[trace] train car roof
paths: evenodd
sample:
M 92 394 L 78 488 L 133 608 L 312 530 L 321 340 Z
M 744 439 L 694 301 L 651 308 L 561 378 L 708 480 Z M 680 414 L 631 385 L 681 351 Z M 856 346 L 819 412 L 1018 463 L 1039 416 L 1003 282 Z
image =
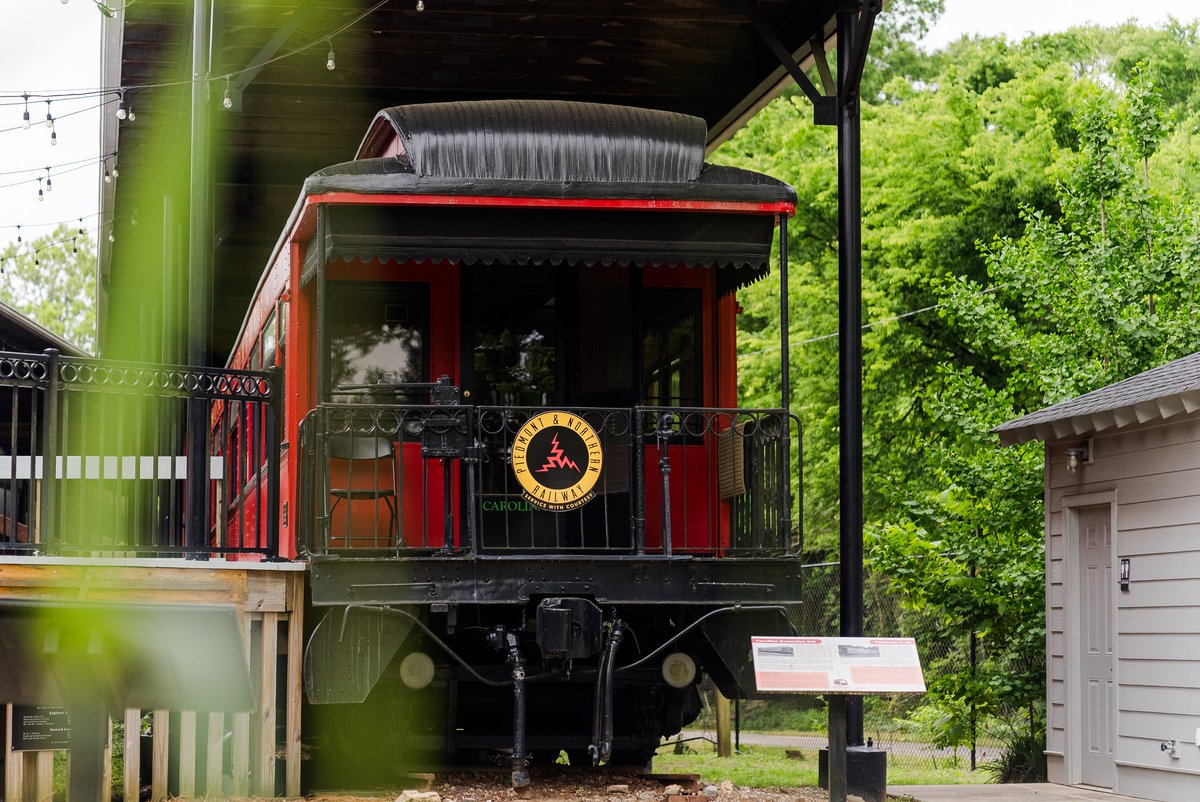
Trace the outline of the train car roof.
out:
M 354 160 L 322 169 L 305 181 L 304 194 L 336 191 L 547 198 L 613 198 L 795 204 L 796 194 L 786 183 L 752 171 L 706 164 L 703 159 L 707 131 L 703 120 L 689 115 L 628 107 L 565 101 L 510 100 L 427 104 L 390 107 L 378 112 Z
M 392 107 L 379 112 L 358 153 L 368 156 L 319 170 L 305 182 L 296 213 L 308 199 L 329 202 L 319 250 L 327 259 L 453 262 L 472 265 L 579 264 L 681 265 L 717 269 L 719 291 L 728 292 L 762 277 L 769 268 L 775 214 L 790 212 L 796 201 L 792 187 L 756 172 L 703 163 L 706 128 L 702 120 L 676 113 L 563 101 L 486 101 Z M 536 199 L 536 213 L 505 201 Z

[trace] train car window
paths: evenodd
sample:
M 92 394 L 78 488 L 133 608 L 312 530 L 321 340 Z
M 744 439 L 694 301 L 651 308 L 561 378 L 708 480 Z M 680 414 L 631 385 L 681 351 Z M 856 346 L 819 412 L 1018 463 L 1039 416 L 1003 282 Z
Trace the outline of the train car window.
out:
M 424 284 L 368 282 L 330 282 L 328 286 L 326 322 L 330 346 L 330 383 L 332 400 L 340 402 L 395 402 L 395 395 L 389 391 L 384 398 L 368 393 L 338 393 L 339 385 L 368 384 L 396 384 L 426 381 L 428 356 L 428 293 Z
M 699 289 L 648 288 L 643 291 L 642 312 L 642 339 L 643 395 L 644 403 L 651 406 L 699 407 L 703 405 L 703 386 L 701 340 L 701 293 Z
M 469 320 L 473 322 L 473 400 L 479 405 L 542 406 L 555 402 L 558 367 L 556 355 L 557 331 L 555 284 L 552 273 L 536 277 L 496 271 L 490 274 L 479 274 L 469 287 L 467 298 Z
M 262 356 L 261 363 L 264 369 L 268 369 L 274 366 L 277 341 L 277 316 L 273 311 L 265 325 L 261 337 L 261 346 Z

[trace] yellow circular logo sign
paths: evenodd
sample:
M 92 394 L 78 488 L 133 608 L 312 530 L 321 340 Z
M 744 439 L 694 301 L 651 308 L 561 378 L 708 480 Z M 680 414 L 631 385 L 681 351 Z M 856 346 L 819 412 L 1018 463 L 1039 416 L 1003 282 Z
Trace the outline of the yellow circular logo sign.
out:
M 600 438 L 588 423 L 576 414 L 560 411 L 546 411 L 531 418 L 518 430 L 514 438 L 512 452 L 513 471 L 523 490 L 523 496 L 532 504 L 542 509 L 557 512 L 572 510 L 585 504 L 595 496 L 594 488 L 601 472 L 603 457 Z

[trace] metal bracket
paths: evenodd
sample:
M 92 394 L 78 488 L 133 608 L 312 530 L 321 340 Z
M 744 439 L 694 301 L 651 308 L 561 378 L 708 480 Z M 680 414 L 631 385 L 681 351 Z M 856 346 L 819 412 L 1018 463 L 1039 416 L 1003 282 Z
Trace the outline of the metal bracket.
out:
M 823 92 L 815 86 L 763 18 L 755 13 L 750 18 L 757 33 L 813 105 L 814 124 L 834 126 L 838 124 L 838 110 L 841 105 L 855 105 L 859 99 L 859 88 L 876 16 L 882 8 L 882 0 L 867 0 L 859 9 L 860 23 L 855 41 L 850 44 L 850 68 L 842 79 L 840 89 L 836 85 L 829 66 L 823 40 L 819 35 L 811 38 L 809 44 L 815 67 L 821 82 Z
M 244 90 L 257 76 L 262 69 L 275 58 L 281 48 L 313 11 L 317 0 L 305 0 L 292 14 L 288 20 L 278 28 L 272 36 L 249 61 L 248 65 L 240 70 L 230 74 L 227 86 L 231 103 L 230 112 L 242 112 L 242 95 Z M 218 83 L 213 89 L 221 91 Z M 220 75 L 213 79 L 218 80 Z

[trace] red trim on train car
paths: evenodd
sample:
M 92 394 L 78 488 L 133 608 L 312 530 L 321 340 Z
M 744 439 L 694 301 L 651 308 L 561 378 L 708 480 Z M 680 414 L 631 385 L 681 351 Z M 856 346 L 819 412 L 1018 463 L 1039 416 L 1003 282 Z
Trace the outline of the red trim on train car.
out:
M 416 205 L 439 206 L 478 206 L 538 208 L 621 209 L 656 211 L 684 211 L 765 214 L 785 214 L 791 217 L 795 212 L 795 205 L 785 202 L 759 203 L 697 200 L 552 198 L 489 196 L 458 196 L 332 192 L 311 195 L 306 198 L 306 205 L 322 204 L 341 205 Z

